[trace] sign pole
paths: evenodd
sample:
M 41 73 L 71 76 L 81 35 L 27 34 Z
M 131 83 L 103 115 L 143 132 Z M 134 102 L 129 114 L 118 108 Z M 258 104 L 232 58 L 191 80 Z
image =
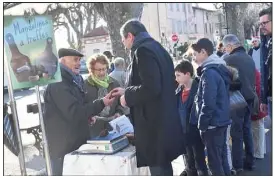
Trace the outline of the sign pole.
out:
M 48 15 L 42 16 L 4 16 L 4 22 L 5 20 L 4 28 L 5 46 L 7 51 L 6 56 L 7 54 L 7 69 L 10 69 L 9 73 L 10 91 L 12 91 L 11 81 L 15 89 L 30 87 L 36 87 L 36 92 L 39 112 L 39 116 L 43 139 L 43 148 L 47 171 L 48 175 L 52 175 L 52 167 L 51 167 L 49 151 L 42 111 L 41 100 L 39 90 L 39 86 L 62 81 L 57 55 L 54 37 L 53 26 L 53 21 L 52 17 Z M 13 95 L 11 93 L 11 97 L 13 106 L 13 112 L 17 126 L 17 130 L 19 133 L 19 127 Z M 24 31 L 17 34 L 15 28 L 25 26 L 29 28 L 28 33 Z M 23 154 L 22 145 L 20 136 L 18 132 L 20 145 L 20 150 L 22 156 Z M 24 160 L 21 155 L 20 159 L 20 163 Z M 10 77 L 13 71 L 14 77 Z M 39 29 L 40 36 L 37 35 Z M 29 38 L 31 36 L 34 38 Z
M 20 130 L 18 117 L 17 112 L 16 104 L 13 93 L 13 87 L 12 85 L 10 71 L 8 66 L 8 62 L 6 57 L 4 57 L 4 62 L 5 64 L 8 81 L 8 90 L 10 103 L 12 111 L 12 115 L 14 120 L 16 135 L 18 140 L 19 150 L 19 155 L 18 155 L 20 167 L 22 177 L 27 175 L 26 171 L 25 162 L 24 154 L 22 142 Z
M 44 121 L 43 116 L 42 112 L 43 114 L 41 103 L 41 101 L 39 87 L 37 84 L 35 87 L 37 98 L 38 108 L 39 112 L 40 126 L 41 124 L 42 135 L 43 143 L 42 141 L 44 151 L 44 155 L 46 163 L 46 165 L 48 176 L 51 176 L 52 174 L 52 169 L 51 164 L 49 151 L 47 139 L 46 135 Z

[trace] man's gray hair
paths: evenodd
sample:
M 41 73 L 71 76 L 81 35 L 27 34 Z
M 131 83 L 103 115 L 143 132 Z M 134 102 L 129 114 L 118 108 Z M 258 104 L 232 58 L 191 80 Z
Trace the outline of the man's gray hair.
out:
M 237 36 L 233 34 L 227 34 L 229 35 L 225 35 L 222 41 L 223 45 L 226 46 L 229 44 L 233 46 L 240 46 L 241 44 Z
M 115 58 L 113 63 L 114 63 L 115 68 L 118 68 L 124 65 L 125 64 L 125 60 L 121 57 L 117 57 Z

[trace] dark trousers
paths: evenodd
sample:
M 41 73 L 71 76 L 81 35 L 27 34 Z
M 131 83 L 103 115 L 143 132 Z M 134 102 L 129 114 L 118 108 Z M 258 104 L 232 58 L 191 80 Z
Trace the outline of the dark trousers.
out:
M 243 161 L 243 156 L 244 158 L 243 151 L 243 142 L 245 145 L 245 164 L 248 166 L 253 166 L 254 164 L 254 152 L 252 135 L 251 124 L 251 112 L 250 108 L 252 108 L 252 103 L 248 103 L 249 105 L 250 106 L 244 109 L 232 111 L 231 114 L 232 123 L 231 127 L 232 147 L 232 162 L 233 166 L 236 170 L 239 169 L 243 169 L 244 162 Z
M 186 153 L 187 153 L 184 157 L 186 163 L 186 167 L 187 171 L 196 172 L 198 172 L 200 176 L 201 175 L 208 175 L 208 171 L 205 159 L 205 154 L 204 149 L 205 147 L 200 136 L 199 130 L 198 129 L 196 125 L 189 125 L 189 132 L 187 135 L 188 142 L 186 146 Z
M 244 119 L 246 110 L 242 110 L 235 110 L 230 112 L 232 121 L 231 128 L 230 132 L 232 140 L 232 153 L 231 151 L 232 157 L 232 164 L 234 168 L 234 169 L 238 170 L 239 169 L 243 169 L 243 146 L 243 139 L 244 131 L 243 133 L 244 123 Z
M 249 166 L 253 166 L 254 164 L 254 150 L 253 141 L 251 125 L 251 110 L 253 106 L 253 103 L 249 103 L 248 101 L 249 106 L 250 107 L 246 109 L 244 120 L 243 133 L 244 142 L 245 146 L 245 164 Z
M 213 129 L 209 129 L 206 131 L 201 133 L 201 136 L 207 150 L 209 168 L 213 176 L 225 176 L 223 175 L 229 176 L 231 175 L 228 161 L 227 152 L 226 136 L 227 132 L 227 126 L 223 127 L 218 127 Z
M 173 176 L 173 172 L 172 165 L 171 163 L 167 163 L 166 165 L 158 166 L 152 166 L 154 167 L 150 166 L 149 168 L 151 173 L 151 176 Z
M 63 165 L 64 157 L 59 157 L 61 158 L 51 158 L 51 162 L 52 172 L 53 176 L 62 176 L 63 169 Z
M 268 115 L 270 118 L 271 120 L 272 118 L 272 97 L 269 97 L 267 98 L 268 102 Z

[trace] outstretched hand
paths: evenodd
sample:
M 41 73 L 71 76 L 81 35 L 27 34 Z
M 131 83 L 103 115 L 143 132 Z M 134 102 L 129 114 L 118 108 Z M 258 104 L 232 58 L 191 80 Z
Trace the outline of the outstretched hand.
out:
M 114 89 L 110 92 L 113 97 L 121 96 L 124 95 L 125 91 L 125 90 L 126 89 L 122 88 L 119 87 Z
M 104 104 L 105 106 L 109 106 L 112 105 L 113 101 L 114 103 L 115 97 L 112 96 L 112 92 L 109 92 L 103 99 Z

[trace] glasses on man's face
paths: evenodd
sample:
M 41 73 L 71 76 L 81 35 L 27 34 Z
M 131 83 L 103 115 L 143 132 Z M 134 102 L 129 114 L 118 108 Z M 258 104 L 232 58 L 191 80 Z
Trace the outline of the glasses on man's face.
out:
M 270 22 L 272 21 L 270 20 L 268 21 L 260 22 L 259 25 L 261 26 L 265 26 Z
M 93 69 L 94 71 L 101 72 L 106 72 L 107 70 L 107 68 L 103 68 L 101 69 Z

